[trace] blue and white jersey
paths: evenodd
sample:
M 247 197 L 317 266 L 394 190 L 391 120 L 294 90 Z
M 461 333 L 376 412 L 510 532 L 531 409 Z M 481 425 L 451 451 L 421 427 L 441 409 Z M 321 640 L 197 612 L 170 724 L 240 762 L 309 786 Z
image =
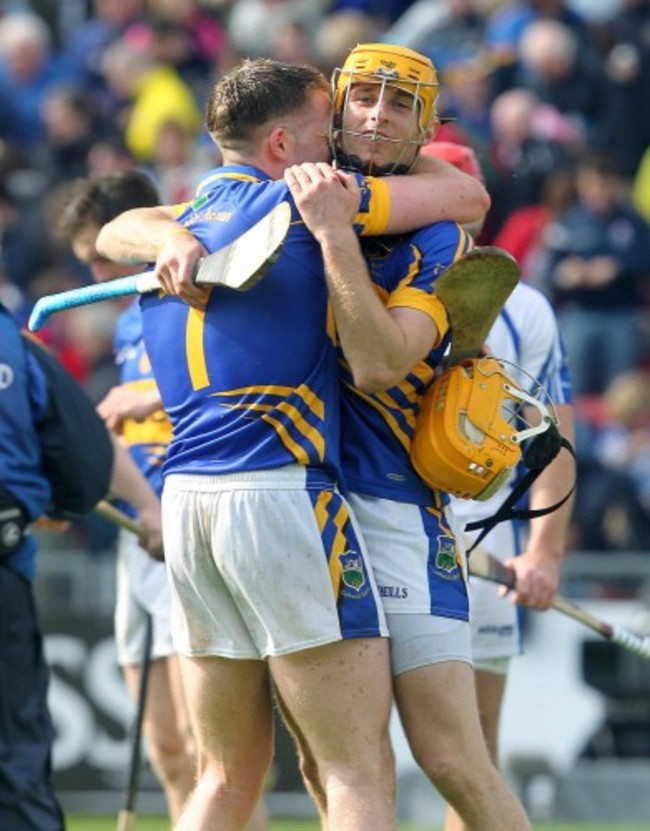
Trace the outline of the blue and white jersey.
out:
M 127 446 L 136 464 L 149 481 L 153 489 L 160 495 L 162 488 L 162 468 L 171 436 L 171 423 L 162 408 L 147 416 L 144 420 L 126 419 L 123 424 L 121 437 Z M 142 329 L 142 315 L 139 302 L 135 300 L 121 315 L 116 326 L 114 341 L 115 360 L 119 371 L 120 384 L 143 390 L 155 389 L 156 384 L 144 344 Z
M 32 522 L 44 514 L 50 502 L 51 488 L 41 468 L 41 451 L 36 425 L 42 417 L 47 403 L 47 384 L 43 373 L 34 357 L 27 353 L 23 345 L 17 324 L 8 311 L 0 303 L 0 483 L 22 504 Z M 36 545 L 33 538 L 28 535 L 21 546 L 4 562 L 29 579 L 34 578 Z
M 277 468 L 295 464 L 326 471 L 333 477 L 340 478 L 340 423 L 337 357 L 320 248 L 302 221 L 285 182 L 272 180 L 253 166 L 221 167 L 204 179 L 197 198 L 177 219 L 212 252 L 232 241 L 283 200 L 292 207 L 292 224 L 280 256 L 263 280 L 244 294 L 222 287 L 213 288 L 206 310 L 199 311 L 170 296 L 148 295 L 142 298 L 145 343 L 163 402 L 173 426 L 173 435 L 163 473 L 219 474 Z M 387 187 L 383 182 L 359 177 L 363 195 L 356 225 L 359 233 L 380 233 L 385 229 L 389 210 Z
M 492 355 L 507 362 L 504 367 L 510 376 L 529 394 L 536 395 L 538 381 L 554 404 L 572 404 L 572 391 L 564 344 L 553 309 L 544 294 L 529 285 L 519 282 L 509 297 L 488 335 L 486 342 Z M 491 498 L 483 502 L 472 500 L 452 499 L 454 514 L 464 523 L 492 516 L 513 488 L 517 475 L 516 470 L 509 481 Z M 542 398 L 542 403 L 549 403 Z
M 428 356 L 417 364 L 402 382 L 388 390 L 374 394 L 363 393 L 353 386 L 351 374 L 343 355 L 340 356 L 342 383 L 342 454 L 346 489 L 358 493 L 426 506 L 440 506 L 439 498 L 421 481 L 410 463 L 409 452 L 422 397 L 433 379 L 435 370 L 447 346 L 449 325 L 445 309 L 435 292 L 436 280 L 444 270 L 474 247 L 473 239 L 456 223 L 442 222 L 405 236 L 363 241 L 372 280 L 387 308 L 406 307 L 417 309 L 429 315 L 437 326 L 441 339 Z

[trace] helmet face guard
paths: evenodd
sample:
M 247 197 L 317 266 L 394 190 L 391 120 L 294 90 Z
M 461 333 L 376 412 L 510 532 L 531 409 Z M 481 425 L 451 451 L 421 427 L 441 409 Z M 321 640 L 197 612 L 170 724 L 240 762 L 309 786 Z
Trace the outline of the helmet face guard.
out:
M 333 97 L 333 107 L 330 125 L 330 142 L 334 158 L 341 166 L 354 168 L 377 175 L 406 172 L 415 160 L 418 148 L 430 140 L 430 127 L 437 123 L 436 103 L 438 95 L 437 73 L 431 61 L 413 50 L 389 44 L 378 43 L 374 44 L 361 44 L 351 51 L 342 68 L 335 70 L 332 77 Z M 379 85 L 378 104 L 382 104 L 387 88 L 396 88 L 408 94 L 413 100 L 412 118 L 410 135 L 400 139 L 389 139 L 377 132 L 373 135 L 355 132 L 347 128 L 351 88 L 359 84 Z M 369 142 L 388 142 L 402 147 L 395 160 L 382 168 L 371 168 L 359 158 L 349 154 L 346 148 L 346 139 L 360 137 Z

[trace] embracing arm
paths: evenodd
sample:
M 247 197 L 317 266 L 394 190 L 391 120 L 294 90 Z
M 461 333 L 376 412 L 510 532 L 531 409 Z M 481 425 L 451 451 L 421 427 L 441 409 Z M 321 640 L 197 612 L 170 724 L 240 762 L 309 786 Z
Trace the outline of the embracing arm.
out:
M 328 165 L 304 164 L 289 169 L 285 174 L 285 179 L 307 226 L 321 246 L 327 283 L 341 345 L 352 372 L 355 385 L 364 392 L 376 392 L 390 387 L 402 380 L 417 362 L 427 354 L 438 337 L 438 330 L 429 316 L 417 310 L 404 308 L 387 309 L 372 284 L 357 236 L 352 226 L 359 204 L 359 190 L 354 176 L 335 172 Z
M 172 206 L 158 206 L 149 208 L 138 208 L 126 211 L 105 225 L 101 229 L 96 242 L 98 252 L 111 260 L 126 264 L 137 264 L 155 261 L 160 250 L 169 238 L 175 233 L 182 233 L 182 227 L 175 220 L 176 212 Z
M 459 170 L 452 165 L 432 157 L 419 157 L 414 172 L 408 175 L 382 178 L 390 193 L 390 214 L 386 233 L 400 233 L 413 230 L 435 222 L 447 220 L 463 224 L 482 220 L 490 207 L 490 198 L 483 184 L 474 177 Z
M 100 254 L 114 261 L 128 264 L 155 262 L 154 272 L 166 294 L 178 296 L 191 305 L 203 309 L 209 295 L 209 289 L 196 285 L 193 279 L 199 259 L 207 254 L 206 250 L 189 229 L 185 228 L 174 219 L 178 214 L 176 206 L 160 206 L 156 207 L 132 209 L 121 214 L 102 228 L 97 238 L 96 247 Z

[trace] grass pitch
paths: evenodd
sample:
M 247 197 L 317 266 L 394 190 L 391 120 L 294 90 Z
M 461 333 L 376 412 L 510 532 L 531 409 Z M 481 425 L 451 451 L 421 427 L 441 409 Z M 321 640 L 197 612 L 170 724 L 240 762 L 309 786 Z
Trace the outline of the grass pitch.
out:
M 612 823 L 548 823 L 534 825 L 535 831 L 648 831 L 648 825 Z M 102 817 L 92 816 L 68 816 L 67 821 L 67 831 L 115 831 L 116 825 L 116 817 L 112 816 Z M 315 820 L 279 819 L 271 820 L 270 831 L 319 831 L 319 823 Z M 170 831 L 169 823 L 165 818 L 159 817 L 142 816 L 136 819 L 135 831 Z M 399 826 L 401 831 L 439 831 L 428 826 L 404 823 Z

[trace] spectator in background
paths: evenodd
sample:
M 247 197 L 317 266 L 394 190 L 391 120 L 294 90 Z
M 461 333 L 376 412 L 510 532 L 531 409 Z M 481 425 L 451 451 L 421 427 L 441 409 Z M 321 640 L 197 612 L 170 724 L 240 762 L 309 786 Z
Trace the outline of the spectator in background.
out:
M 499 93 L 518 84 L 516 75 L 520 67 L 519 58 L 520 41 L 524 33 L 531 24 L 539 20 L 549 20 L 558 22 L 567 27 L 576 39 L 581 50 L 594 51 L 594 46 L 590 31 L 585 20 L 581 14 L 563 0 L 514 0 L 514 2 L 497 3 L 493 12 L 489 15 L 486 32 L 486 42 L 495 67 L 495 91 Z
M 233 5 L 227 20 L 227 28 L 228 38 L 233 49 L 242 56 L 255 57 L 269 57 L 273 51 L 271 45 L 277 30 L 290 22 L 301 24 L 313 38 L 329 4 L 329 0 L 239 0 Z
M 55 87 L 45 98 L 42 105 L 41 112 L 44 129 L 44 138 L 39 144 L 36 159 L 40 167 L 47 172 L 47 181 L 50 186 L 88 174 L 88 155 L 94 145 L 105 133 L 100 116 L 95 107 L 90 93 L 78 87 Z
M 536 204 L 540 201 L 543 184 L 550 173 L 569 164 L 572 148 L 580 137 L 564 122 L 565 132 L 550 133 L 540 116 L 544 116 L 539 99 L 532 91 L 524 88 L 515 88 L 500 94 L 493 102 L 490 113 L 493 134 L 491 179 L 488 177 L 488 186 L 493 196 L 492 208 L 488 220 L 489 231 L 493 235 L 497 233 L 506 219 L 515 211 L 521 208 Z
M 621 0 L 622 8 L 611 19 L 604 30 L 607 45 L 606 54 L 606 70 L 613 88 L 613 106 L 615 110 L 613 118 L 617 125 L 616 141 L 613 147 L 619 166 L 625 175 L 633 177 L 645 151 L 650 145 L 650 97 L 648 93 L 650 86 L 650 4 L 645 0 Z
M 508 216 L 493 240 L 493 244 L 504 249 L 514 256 L 519 263 L 525 280 L 537 285 L 543 282 L 540 277 L 540 270 L 539 259 L 539 250 L 542 244 L 544 230 L 554 219 L 570 207 L 576 200 L 574 177 L 572 169 L 561 169 L 548 173 L 541 183 L 541 193 L 538 201 L 515 210 Z
M 84 85 L 93 92 L 103 98 L 106 94 L 106 87 L 103 72 L 103 57 L 106 50 L 111 44 L 118 40 L 128 31 L 129 27 L 143 20 L 146 0 L 92 0 L 90 14 L 88 20 L 69 34 L 64 48 L 67 56 L 81 72 Z
M 466 62 L 473 59 L 484 50 L 485 15 L 481 13 L 481 0 L 448 0 L 441 4 L 433 4 L 431 11 L 423 9 L 421 14 L 413 17 L 410 33 L 402 31 L 401 35 L 410 46 L 435 61 L 438 71 L 443 73 L 448 66 Z M 392 43 L 394 35 L 389 31 L 384 39 Z
M 20 292 L 27 293 L 30 285 L 39 270 L 47 265 L 50 253 L 48 245 L 43 246 L 42 241 L 47 238 L 43 214 L 35 205 L 24 204 L 15 193 L 11 180 L 12 168 L 0 170 L 0 262 L 7 278 L 13 283 Z M 35 240 L 39 240 L 41 245 L 35 244 Z
M 648 222 L 650 222 L 650 145 L 649 145 L 642 157 L 633 182 L 633 197 L 635 206 Z
M 599 551 L 650 550 L 650 377 L 646 371 L 633 370 L 619 375 L 609 384 L 602 397 L 582 407 L 578 433 L 579 484 L 572 527 L 574 547 Z
M 202 101 L 207 98 L 211 83 L 217 70 L 221 73 L 228 69 L 232 59 L 229 45 L 224 26 L 216 16 L 208 13 L 197 0 L 148 0 L 149 27 L 152 35 L 152 50 L 159 62 L 173 66 L 183 80 L 193 91 L 196 97 Z
M 104 55 L 103 67 L 107 84 L 116 97 L 118 105 L 117 117 L 123 124 L 128 149 L 139 162 L 148 163 L 152 160 L 157 134 L 161 126 L 170 119 L 176 121 L 191 133 L 197 133 L 202 123 L 200 111 L 193 93 L 171 66 L 158 62 L 152 53 L 144 30 L 137 30 L 146 37 L 144 43 L 135 38 L 124 37 L 112 44 Z
M 9 108 L 14 121 L 6 125 L 7 138 L 25 147 L 32 148 L 43 135 L 41 108 L 45 97 L 52 88 L 66 82 L 74 82 L 79 76 L 62 55 L 53 51 L 51 45 L 51 35 L 45 22 L 36 14 L 25 12 L 9 14 L 0 19 L 0 94 Z
M 576 181 L 578 202 L 548 226 L 544 234 L 544 255 L 548 257 L 545 267 L 546 288 L 559 306 L 559 316 L 569 355 L 569 362 L 576 395 L 600 394 L 620 373 L 639 367 L 646 351 L 643 327 L 648 312 L 642 300 L 650 278 L 650 226 L 632 206 L 623 189 L 621 177 L 609 157 L 588 155 L 579 160 Z
M 166 204 L 177 204 L 190 201 L 194 198 L 197 186 L 204 174 L 207 166 L 202 159 L 198 159 L 193 134 L 182 124 L 172 119 L 161 124 L 156 137 L 150 170 L 153 179 L 157 184 L 162 202 Z
M 603 398 L 606 421 L 596 437 L 596 453 L 606 467 L 621 472 L 627 472 L 634 484 L 636 493 L 647 519 L 647 530 L 650 531 L 650 375 L 646 371 L 632 370 L 616 377 L 606 389 Z
M 551 105 L 573 123 L 591 146 L 602 149 L 614 147 L 617 140 L 619 126 L 613 118 L 614 110 L 613 89 L 604 69 L 603 63 L 595 49 L 589 50 L 580 50 L 580 42 L 571 29 L 557 20 L 539 20 L 530 24 L 523 33 L 519 46 L 519 70 L 515 76 L 515 84 L 529 89 L 544 103 Z

